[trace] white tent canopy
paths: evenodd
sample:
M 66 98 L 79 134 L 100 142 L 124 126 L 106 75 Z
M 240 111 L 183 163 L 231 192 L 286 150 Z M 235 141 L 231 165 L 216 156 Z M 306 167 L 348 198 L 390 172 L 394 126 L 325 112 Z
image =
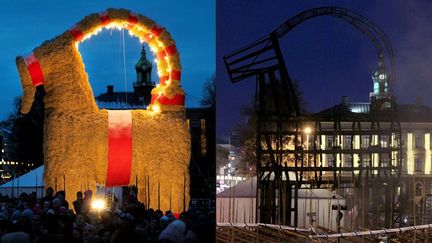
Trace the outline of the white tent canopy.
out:
M 44 193 L 44 186 L 43 179 L 44 167 L 43 165 L 39 167 L 18 177 L 11 180 L 1 185 L 0 186 L 0 193 L 3 195 L 7 195 L 10 197 L 18 197 L 22 193 L 30 193 L 34 191 L 37 192 L 38 197 L 42 197 Z M 96 191 L 96 195 L 100 196 L 105 194 L 109 190 L 113 192 L 117 198 L 121 200 L 122 196 L 122 188 L 120 187 L 111 188 L 107 189 L 102 185 L 97 185 Z M 63 190 L 62 186 L 59 190 Z M 74 194 L 77 192 L 73 192 Z
M 18 177 L 13 179 L 6 183 L 0 185 L 0 193 L 3 195 L 7 195 L 11 197 L 15 196 L 16 197 L 23 193 L 30 193 L 33 191 L 37 192 L 38 196 L 43 194 L 43 175 L 44 167 L 43 165 L 39 167 Z
M 39 167 L 20 176 L 11 180 L 8 182 L 1 185 L 0 184 L 0 188 L 18 187 L 36 187 L 43 186 L 43 175 L 44 167 L 43 165 Z
M 216 195 L 216 217 L 218 223 L 256 223 L 256 195 L 257 177 L 253 177 L 221 192 Z M 346 205 L 345 199 L 339 195 L 338 195 L 327 189 L 311 189 L 303 188 L 298 191 L 298 209 L 299 215 L 310 215 L 315 218 L 315 224 L 334 230 L 337 229 L 336 220 L 337 210 L 332 210 L 332 205 Z M 298 226 L 301 227 L 308 228 L 309 226 L 310 216 L 298 217 Z M 340 226 L 344 226 L 344 221 L 342 221 Z

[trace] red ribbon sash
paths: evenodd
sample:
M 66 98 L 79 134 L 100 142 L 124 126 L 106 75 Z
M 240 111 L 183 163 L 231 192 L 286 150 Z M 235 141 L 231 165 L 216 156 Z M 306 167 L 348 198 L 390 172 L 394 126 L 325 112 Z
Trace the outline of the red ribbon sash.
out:
M 131 172 L 132 156 L 132 115 L 131 111 L 123 110 L 108 110 L 108 163 L 107 172 L 106 187 L 122 186 L 129 185 Z
M 24 56 L 24 60 L 30 75 L 33 85 L 36 86 L 43 85 L 44 83 L 44 79 L 42 70 L 39 62 L 34 53 L 32 53 L 25 57 Z
M 154 36 L 159 37 L 161 34 L 165 29 L 162 27 L 156 25 L 156 26 L 153 27 L 150 31 Z
M 84 33 L 75 26 L 69 30 L 70 34 L 72 35 L 76 42 L 77 41 L 82 41 L 84 37 Z
M 138 19 L 136 15 L 137 14 L 131 13 L 129 13 L 128 20 L 127 19 L 128 23 L 126 27 L 127 28 L 129 29 L 133 27 L 138 23 Z
M 109 24 L 110 23 L 110 19 L 108 13 L 106 12 L 101 12 L 99 15 L 100 22 L 101 22 L 103 26 L 105 26 Z
M 175 80 L 180 80 L 181 76 L 181 71 L 177 70 L 172 70 L 170 74 L 172 79 Z
M 151 103 L 152 104 L 154 104 L 155 101 L 158 101 L 159 104 L 164 105 L 183 105 L 184 107 L 185 100 L 185 96 L 182 94 L 177 94 L 171 99 L 170 99 L 162 94 L 160 95 L 156 94 L 152 94 Z

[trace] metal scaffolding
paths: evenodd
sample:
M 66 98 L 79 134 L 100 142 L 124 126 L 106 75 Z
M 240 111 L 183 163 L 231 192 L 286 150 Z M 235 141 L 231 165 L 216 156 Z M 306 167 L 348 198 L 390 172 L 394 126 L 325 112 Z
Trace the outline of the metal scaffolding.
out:
M 235 83 L 251 77 L 256 77 L 255 109 L 257 116 L 256 145 L 257 167 L 257 214 L 258 222 L 265 223 L 298 226 L 298 202 L 299 190 L 303 188 L 328 188 L 343 194 L 354 204 L 354 199 L 350 195 L 358 198 L 357 207 L 360 214 L 353 223 L 357 228 L 361 227 L 378 226 L 391 227 L 398 217 L 394 198 L 402 163 L 401 136 L 401 129 L 393 96 L 380 95 L 373 96 L 369 114 L 355 114 L 347 111 L 343 106 L 329 113 L 302 114 L 294 85 L 286 67 L 279 43 L 279 39 L 284 36 L 287 32 L 306 20 L 323 15 L 333 16 L 346 21 L 366 35 L 377 48 L 379 72 L 387 73 L 385 63 L 390 62 L 389 75 L 390 81 L 395 82 L 395 68 L 392 48 L 384 33 L 378 26 L 362 16 L 347 9 L 335 7 L 323 7 L 305 11 L 291 18 L 274 31 L 259 40 L 224 57 L 224 61 L 231 81 Z M 346 205 L 337 205 L 335 210 L 342 211 Z M 381 193 L 379 197 L 372 197 L 377 193 Z M 312 212 L 310 218 L 312 224 Z

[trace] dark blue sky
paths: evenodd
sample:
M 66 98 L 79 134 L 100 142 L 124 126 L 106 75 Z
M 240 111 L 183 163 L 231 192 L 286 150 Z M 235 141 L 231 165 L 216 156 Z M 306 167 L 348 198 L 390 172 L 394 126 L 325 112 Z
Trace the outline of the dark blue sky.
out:
M 28 54 L 43 42 L 51 39 L 67 30 L 84 17 L 92 13 L 97 13 L 109 8 L 125 8 L 151 18 L 169 31 L 175 40 L 181 56 L 182 66 L 182 84 L 187 95 L 186 106 L 199 106 L 199 101 L 202 96 L 202 83 L 215 72 L 215 0 L 198 1 L 188 0 L 183 1 L 173 0 L 155 0 L 137 1 L 129 0 L 115 1 L 111 0 L 101 1 L 76 1 L 56 0 L 40 1 L 36 0 L 20 1 L 7 0 L 1 2 L 0 13 L 1 30 L 0 38 L 0 119 L 4 119 L 12 109 L 13 98 L 22 94 L 21 87 L 15 63 L 15 56 Z M 110 32 L 106 30 L 98 35 L 80 44 L 80 49 L 95 96 L 105 91 L 106 85 L 113 84 L 117 91 L 124 91 L 123 54 L 120 36 L 121 32 L 117 30 Z M 140 55 L 141 45 L 137 39 L 129 36 L 126 31 L 125 36 L 125 48 L 127 72 L 127 82 L 128 90 L 132 90 L 132 83 L 136 78 L 134 66 Z M 154 67 L 154 77 L 156 80 L 156 71 Z M 153 60 L 149 51 L 149 59 Z
M 267 34 L 291 17 L 303 11 L 311 8 L 330 5 L 348 8 L 366 17 L 380 26 L 388 36 L 395 54 L 396 62 L 397 83 L 393 87 L 398 103 L 413 103 L 416 96 L 421 96 L 425 104 L 432 106 L 432 26 L 432 1 L 424 0 L 394 0 L 390 1 L 354 0 L 329 1 L 279 0 L 266 1 L 252 0 L 217 0 L 217 48 L 216 52 L 217 108 L 217 135 L 220 137 L 227 134 L 234 125 L 245 120 L 239 114 L 241 107 L 252 102 L 256 81 L 252 79 L 235 84 L 230 83 L 221 57 Z M 336 18 L 326 16 L 308 20 L 285 35 L 281 42 L 281 46 L 290 76 L 299 82 L 309 111 L 318 111 L 340 102 L 340 97 L 347 94 L 353 102 L 367 102 L 372 88 L 371 72 L 377 67 L 376 52 L 371 41 L 352 26 Z

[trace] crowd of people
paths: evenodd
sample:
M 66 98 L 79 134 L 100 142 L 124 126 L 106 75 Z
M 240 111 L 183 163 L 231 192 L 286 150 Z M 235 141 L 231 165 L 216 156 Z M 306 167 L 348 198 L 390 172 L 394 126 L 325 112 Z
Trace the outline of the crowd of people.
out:
M 2 243 L 23 242 L 45 243 L 58 242 L 83 242 L 90 243 L 125 242 L 129 243 L 144 242 L 213 242 L 215 238 L 215 219 L 214 210 L 206 208 L 190 208 L 186 211 L 179 214 L 168 211 L 164 212 L 157 209 L 148 208 L 142 203 L 138 201 L 133 189 L 124 188 L 121 201 L 108 192 L 103 198 L 107 205 L 102 208 L 94 208 L 94 197 L 92 191 L 76 192 L 77 198 L 71 205 L 65 200 L 65 191 L 59 191 L 55 193 L 52 188 L 47 188 L 44 198 L 38 199 L 36 192 L 22 194 L 17 198 L 12 198 L 0 195 L 0 237 Z

